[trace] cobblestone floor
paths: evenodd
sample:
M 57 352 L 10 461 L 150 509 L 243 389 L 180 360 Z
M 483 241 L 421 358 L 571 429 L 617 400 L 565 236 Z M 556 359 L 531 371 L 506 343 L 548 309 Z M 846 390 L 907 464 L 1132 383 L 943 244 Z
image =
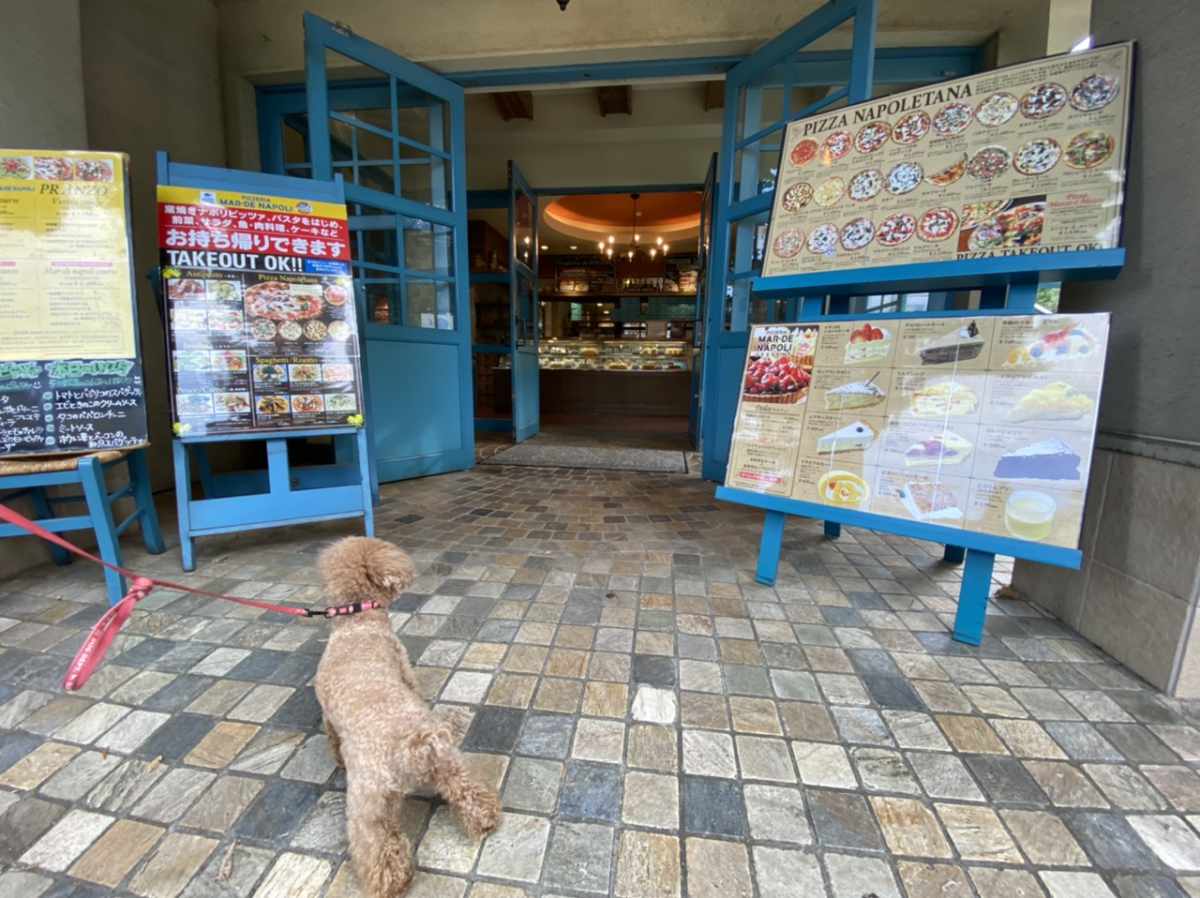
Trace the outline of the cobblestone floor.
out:
M 414 555 L 422 574 L 391 614 L 428 698 L 460 725 L 471 765 L 502 790 L 505 822 L 483 845 L 469 843 L 436 801 L 409 800 L 404 824 L 418 846 L 413 898 L 504 898 L 615 895 L 624 898 L 1183 898 L 1200 896 L 1200 709 L 1163 698 L 1092 647 L 1020 601 L 994 602 L 984 646 L 973 650 L 948 638 L 959 574 L 929 545 L 850 530 L 836 543 L 824 541 L 815 523 L 790 527 L 778 587 L 765 589 L 751 579 L 759 516 L 712 501 L 712 486 L 693 478 L 496 467 L 386 487 L 379 530 Z M 359 893 L 344 858 L 344 779 L 330 757 L 311 684 L 326 625 L 165 592 L 142 603 L 104 666 L 79 696 L 58 690 L 65 663 L 105 606 L 95 570 L 42 568 L 0 587 L 0 897 L 33 898 L 129 894 L 151 898 L 345 898 Z M 193 585 L 302 604 L 324 604 L 311 564 L 319 546 L 354 528 L 342 523 L 202 541 Z M 127 560 L 135 567 L 179 578 L 177 551 L 152 559 L 127 542 Z

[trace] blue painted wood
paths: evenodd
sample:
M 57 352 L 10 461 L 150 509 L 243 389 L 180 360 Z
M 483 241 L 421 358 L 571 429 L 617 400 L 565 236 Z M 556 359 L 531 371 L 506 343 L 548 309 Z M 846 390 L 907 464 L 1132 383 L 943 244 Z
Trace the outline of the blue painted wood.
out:
M 466 225 L 465 104 L 463 88 L 426 68 L 410 62 L 309 12 L 304 16 L 306 59 L 306 99 L 312 172 L 316 179 L 329 179 L 335 174 L 329 118 L 336 108 L 325 67 L 329 52 L 386 74 L 385 90 L 374 105 L 391 109 L 392 167 L 397 174 L 401 162 L 400 147 L 408 138 L 398 124 L 398 107 L 420 106 L 426 112 L 430 126 L 427 144 L 434 152 L 430 167 L 431 202 L 420 202 L 403 194 L 403 180 L 394 176 L 395 193 L 386 193 L 360 183 L 346 184 L 346 197 L 354 213 L 358 204 L 370 207 L 370 217 L 395 217 L 396 263 L 381 267 L 354 263 L 360 298 L 370 278 L 385 275 L 384 281 L 394 283 L 400 300 L 391 304 L 391 324 L 365 322 L 364 382 L 369 392 L 367 424 L 375 449 L 375 476 L 386 481 L 469 468 L 474 462 L 474 421 L 470 335 L 469 274 Z M 450 291 L 451 328 L 440 318 L 436 327 L 422 327 L 408 307 L 414 301 L 410 282 L 431 280 L 440 280 Z M 412 219 L 442 225 L 450 230 L 452 256 L 443 240 L 433 240 L 433 276 L 427 265 L 408 269 L 405 223 Z M 449 117 L 449 144 L 443 142 L 445 118 Z M 372 229 L 391 226 L 384 220 L 371 224 Z
M 181 566 L 186 573 L 195 569 L 194 559 L 190 510 L 192 505 L 192 488 L 187 446 L 179 440 L 174 440 L 172 446 L 178 525 L 181 553 Z
M 914 521 L 907 521 L 871 513 L 838 508 L 817 503 L 764 495 L 734 488 L 721 486 L 716 489 L 716 499 L 789 514 L 836 522 L 840 524 L 893 533 L 897 535 L 1011 556 L 1078 570 L 1082 563 L 1082 554 L 1079 550 L 996 536 Z
M 776 580 L 786 519 L 786 515 L 781 512 L 769 511 L 765 514 L 760 543 L 760 548 L 756 572 L 756 581 L 762 585 L 773 586 Z
M 968 549 L 966 556 L 953 635 L 956 641 L 976 646 L 981 644 L 985 627 L 987 606 L 995 557 L 993 553 L 976 549 Z
M 961 546 L 948 544 L 944 546 L 943 560 L 947 563 L 956 565 L 963 563 L 965 557 L 966 549 Z
M 134 449 L 118 459 L 102 464 L 93 456 L 81 456 L 75 469 L 66 471 L 0 476 L 0 501 L 7 502 L 25 496 L 32 502 L 35 522 L 51 532 L 59 533 L 90 529 L 95 533 L 100 556 L 112 564 L 121 565 L 119 535 L 136 521 L 140 524 L 147 551 L 159 555 L 165 550 L 151 493 L 145 449 Z M 107 597 L 110 605 L 120 600 L 125 592 L 124 579 L 114 572 L 105 571 Z M 121 464 L 127 466 L 128 484 L 109 493 L 106 484 L 106 472 Z M 113 517 L 113 503 L 124 498 L 133 498 L 134 510 L 118 524 Z M 84 504 L 88 514 L 65 515 L 57 514 L 61 505 Z M 0 527 L 0 538 L 25 537 L 27 533 L 11 524 Z M 47 487 L 78 486 L 82 494 L 48 495 Z M 63 550 L 51 547 L 52 558 L 59 564 L 69 563 L 71 557 Z
M 832 540 L 836 540 L 840 538 L 841 534 L 841 524 L 835 521 L 827 520 L 823 522 L 823 531 L 826 538 Z
M 697 264 L 698 272 L 697 297 L 693 327 L 689 413 L 689 441 L 694 450 L 701 448 L 704 407 L 702 400 L 703 390 L 704 344 L 708 305 L 712 300 L 708 275 L 708 264 L 712 243 L 717 183 L 716 185 L 718 155 L 714 152 L 711 157 L 701 195 L 700 221 Z
M 540 256 L 538 198 L 514 161 L 508 160 L 509 305 L 512 377 L 513 440 L 519 443 L 536 435 L 540 426 L 540 394 L 538 345 L 540 336 L 540 318 L 538 302 L 538 268 Z M 519 239 L 517 219 L 519 204 L 522 199 L 529 204 L 531 214 L 529 252 L 532 259 L 526 260 Z
M 852 270 L 756 278 L 754 284 L 755 295 L 767 298 L 824 290 L 852 295 L 895 292 L 900 285 L 907 292 L 975 288 L 1029 282 L 1032 276 L 1038 283 L 1115 278 L 1125 261 L 1125 249 L 1112 249 L 996 257 L 984 259 L 896 265 Z

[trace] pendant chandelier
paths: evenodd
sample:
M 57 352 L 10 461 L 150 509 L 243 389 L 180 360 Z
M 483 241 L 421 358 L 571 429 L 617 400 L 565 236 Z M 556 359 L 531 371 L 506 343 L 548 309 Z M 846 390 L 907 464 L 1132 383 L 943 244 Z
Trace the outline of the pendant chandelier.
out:
M 598 241 L 598 251 L 610 260 L 616 255 L 623 255 L 631 262 L 638 258 L 656 259 L 660 254 L 665 258 L 670 246 L 664 242 L 662 237 L 658 236 L 653 244 L 647 246 L 643 244 L 638 227 L 638 219 L 641 214 L 638 209 L 639 193 L 631 193 L 632 213 L 629 243 L 622 248 L 617 246 L 615 235 L 609 235 L 607 241 Z

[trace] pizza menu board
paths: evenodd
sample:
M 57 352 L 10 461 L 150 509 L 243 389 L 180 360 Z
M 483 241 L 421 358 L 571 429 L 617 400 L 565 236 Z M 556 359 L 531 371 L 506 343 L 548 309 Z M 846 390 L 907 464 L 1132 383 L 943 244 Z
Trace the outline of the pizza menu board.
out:
M 126 157 L 114 153 L 0 149 L 0 335 L 0 457 L 132 448 L 149 443 L 141 366 L 134 319 Z
M 1125 43 L 1008 67 L 895 94 L 789 123 L 784 136 L 762 275 L 766 277 L 896 265 L 1117 247 L 1119 241 L 1130 103 L 1132 43 Z
M 159 185 L 158 214 L 163 290 L 168 315 L 175 433 L 185 435 L 317 427 L 360 423 L 362 411 L 361 369 L 345 205 L 271 196 Z
M 1077 548 L 1095 432 L 1109 327 L 1107 313 L 1065 316 L 999 316 L 886 319 L 758 326 L 751 331 L 726 481 L 729 487 L 896 518 L 1064 547 Z

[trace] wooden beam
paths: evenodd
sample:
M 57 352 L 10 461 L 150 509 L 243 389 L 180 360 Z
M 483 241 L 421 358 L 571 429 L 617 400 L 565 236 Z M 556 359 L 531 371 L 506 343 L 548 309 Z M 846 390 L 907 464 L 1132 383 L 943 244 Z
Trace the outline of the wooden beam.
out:
M 491 94 L 501 117 L 505 122 L 515 119 L 533 120 L 533 96 L 532 91 L 512 91 L 508 92 L 499 92 Z
M 703 83 L 703 94 L 702 101 L 704 111 L 724 108 L 724 81 L 707 81 Z
M 596 88 L 600 113 L 603 117 L 612 114 L 632 114 L 632 88 L 628 85 L 619 85 L 617 86 L 606 86 Z

